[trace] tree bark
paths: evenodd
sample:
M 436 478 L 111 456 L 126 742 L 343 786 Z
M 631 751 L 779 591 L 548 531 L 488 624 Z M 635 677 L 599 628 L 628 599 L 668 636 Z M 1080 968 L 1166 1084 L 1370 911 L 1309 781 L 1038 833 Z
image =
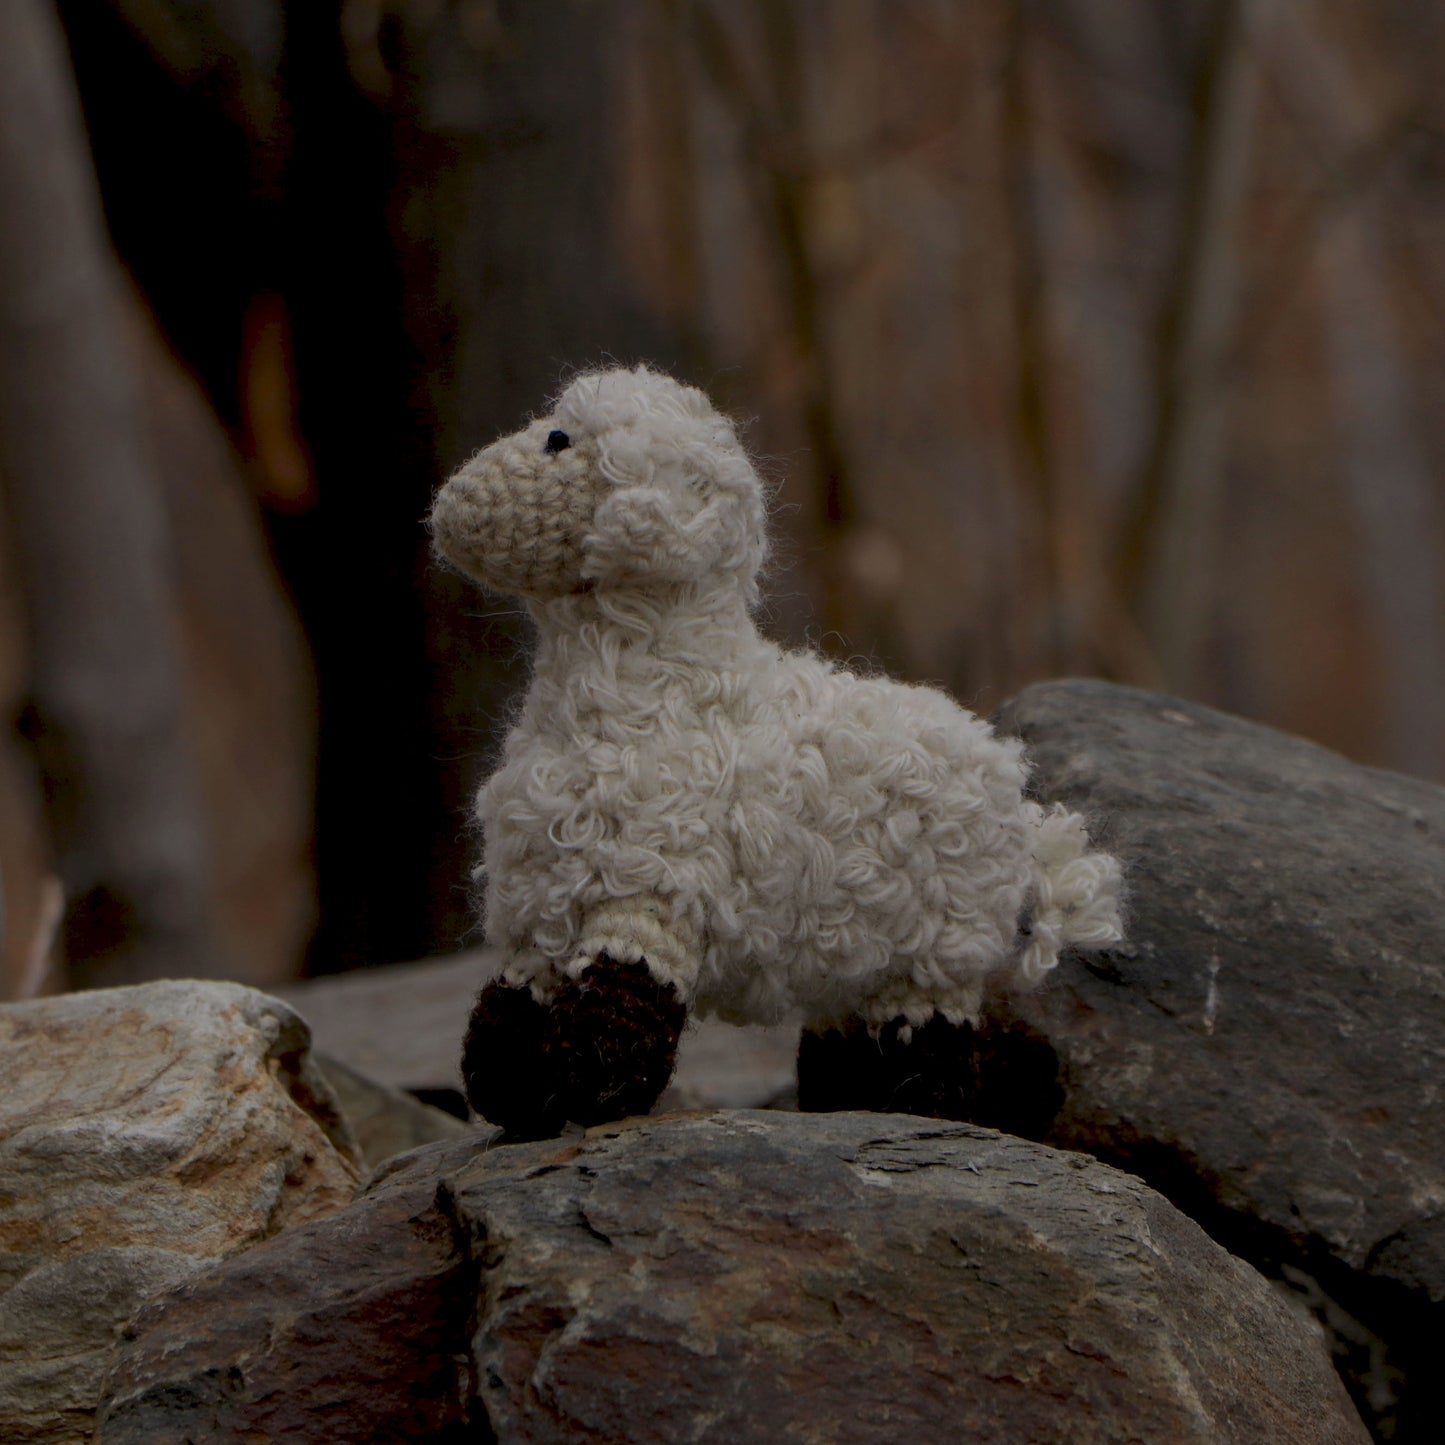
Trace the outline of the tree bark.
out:
M 27 606 L 32 685 L 28 732 L 45 759 L 52 827 L 67 899 L 66 950 L 76 982 L 119 982 L 172 973 L 225 974 L 213 940 L 207 849 L 184 729 L 176 632 L 167 594 L 171 565 L 167 520 L 124 335 L 124 283 L 106 235 L 66 48 L 55 13 L 46 0 L 13 0 L 0 10 L 0 459 Z
M 1227 439 L 1227 367 L 1237 312 L 1239 258 L 1238 223 L 1245 198 L 1258 88 L 1257 31 L 1269 0 L 1217 0 L 1202 62 L 1194 137 L 1187 169 L 1177 257 L 1162 327 L 1155 425 L 1121 560 L 1125 589 L 1131 594 L 1169 685 L 1185 694 L 1197 690 L 1212 595 L 1221 480 Z

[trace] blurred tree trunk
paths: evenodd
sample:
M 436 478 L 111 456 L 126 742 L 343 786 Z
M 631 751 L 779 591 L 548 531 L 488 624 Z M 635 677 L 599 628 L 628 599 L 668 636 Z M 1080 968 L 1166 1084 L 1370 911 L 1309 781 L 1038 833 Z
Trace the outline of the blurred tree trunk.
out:
M 1010 0 L 1007 10 L 1005 49 L 1001 71 L 1000 124 L 1009 249 L 1013 258 L 1011 301 L 1015 342 L 1014 427 L 1017 472 L 1028 517 L 1014 569 L 1022 581 L 1034 583 L 1037 593 L 1025 633 L 1024 649 L 1048 674 L 1073 670 L 1080 645 L 1078 619 L 1070 615 L 1062 573 L 1059 481 L 1053 453 L 1055 434 L 1047 382 L 1049 288 L 1035 194 L 1034 120 L 1032 111 L 1027 46 L 1033 17 L 1027 0 Z
M 1186 168 L 1175 266 L 1162 318 L 1155 417 L 1148 458 L 1139 482 L 1122 561 L 1125 589 L 1133 598 L 1169 686 L 1190 695 L 1197 691 L 1216 568 L 1230 381 L 1225 374 L 1237 315 L 1240 217 L 1244 203 L 1258 88 L 1258 29 L 1269 0 L 1215 0 L 1199 65 L 1195 127 Z
M 1321 263 L 1317 269 L 1328 360 L 1341 446 L 1339 463 L 1358 526 L 1358 571 L 1364 583 L 1382 667 L 1383 752 L 1397 768 L 1437 777 L 1445 763 L 1439 719 L 1445 715 L 1445 506 L 1425 443 L 1424 410 L 1389 273 L 1384 203 L 1357 157 L 1373 160 L 1384 137 L 1400 138 L 1396 116 L 1413 116 L 1416 104 L 1396 76 L 1375 77 L 1325 40 L 1310 6 L 1287 13 L 1285 83 L 1325 146 L 1348 160 L 1338 168 L 1353 185 L 1324 235 L 1317 217 L 1315 232 Z
M 167 605 L 170 558 L 166 516 L 124 334 L 123 285 L 105 235 L 64 42 L 53 8 L 43 0 L 15 0 L 0 9 L 0 461 L 23 574 L 30 642 L 32 737 L 44 754 L 53 832 L 68 901 L 67 953 L 86 979 L 116 982 L 171 973 L 225 974 L 215 938 L 209 864 L 191 753 L 184 731 L 175 621 Z
M 816 563 L 817 620 L 821 646 L 839 656 L 850 655 L 877 619 L 861 616 L 852 603 L 847 551 L 858 522 L 858 508 L 838 412 L 838 384 L 825 325 L 836 308 L 815 262 L 808 191 L 819 178 L 807 103 L 807 76 L 812 55 L 797 3 L 764 1 L 747 9 L 703 3 L 690 8 L 692 32 L 704 72 L 740 130 L 759 213 L 764 219 L 781 281 L 778 293 L 787 307 L 786 332 L 812 475 L 813 532 L 819 548 Z M 760 52 L 762 81 L 755 80 L 751 63 Z M 759 36 L 750 47 L 743 38 L 750 23 Z M 869 97 L 855 96 L 855 105 L 866 108 Z
M 296 975 L 315 924 L 313 859 L 315 688 L 304 640 L 269 551 L 258 500 L 290 520 L 314 503 L 314 469 L 299 430 L 289 310 L 279 291 L 277 208 L 286 183 L 291 139 L 280 82 L 285 29 L 280 0 L 60 0 L 111 236 L 153 311 L 127 292 L 125 340 L 169 532 L 166 610 L 176 619 L 186 739 L 192 749 L 212 871 L 216 927 L 234 976 L 256 984 Z
M 234 977 L 256 985 L 293 978 L 300 970 L 315 921 L 313 838 L 315 719 L 315 685 L 303 636 L 274 569 L 255 505 L 227 436 L 194 379 L 168 353 L 150 318 L 135 307 L 131 343 L 173 543 L 173 610 L 179 624 L 187 741 L 195 759 L 213 878 L 217 931 Z
M 0 1000 L 31 996 L 53 990 L 53 939 L 59 896 L 39 780 L 31 751 L 12 725 L 25 707 L 29 684 L 29 666 L 23 596 L 19 587 L 13 541 L 6 513 L 4 488 L 0 485 L 0 716 L 5 725 L 0 731 Z

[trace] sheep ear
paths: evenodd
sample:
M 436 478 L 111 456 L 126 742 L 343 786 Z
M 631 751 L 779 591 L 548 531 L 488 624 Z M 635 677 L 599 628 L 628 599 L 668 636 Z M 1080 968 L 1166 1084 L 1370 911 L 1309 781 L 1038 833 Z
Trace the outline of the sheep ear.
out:
M 658 487 L 631 487 L 610 496 L 598 507 L 587 543 L 588 574 L 596 579 L 682 581 L 694 578 L 715 566 L 720 559 L 719 505 L 713 501 L 685 518 L 678 518 L 676 500 Z

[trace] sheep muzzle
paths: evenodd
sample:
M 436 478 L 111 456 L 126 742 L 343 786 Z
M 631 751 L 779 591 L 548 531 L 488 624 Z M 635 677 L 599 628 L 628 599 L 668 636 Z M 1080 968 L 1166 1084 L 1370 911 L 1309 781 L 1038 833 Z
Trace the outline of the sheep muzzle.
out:
M 437 552 L 476 581 L 505 594 L 547 598 L 575 592 L 584 586 L 582 545 L 603 488 L 591 460 L 583 448 L 549 446 L 547 424 L 539 423 L 489 446 L 463 466 L 443 487 L 433 506 L 431 526 Z

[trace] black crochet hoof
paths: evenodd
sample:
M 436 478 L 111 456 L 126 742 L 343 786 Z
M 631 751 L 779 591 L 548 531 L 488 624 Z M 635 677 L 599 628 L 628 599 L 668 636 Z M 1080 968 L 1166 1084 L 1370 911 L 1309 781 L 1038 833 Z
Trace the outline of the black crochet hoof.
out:
M 649 1111 L 673 1075 L 678 1044 L 688 1014 L 673 985 L 657 982 L 644 963 L 619 964 L 603 953 L 575 980 L 562 989 L 553 1000 L 544 1032 L 544 1049 L 566 1117 L 586 1127 Z
M 976 1093 L 978 1052 L 973 1029 L 967 1023 L 953 1025 L 937 1013 L 924 1025 L 914 1028 L 911 1039 L 905 1043 L 899 1036 L 904 1020 L 892 1020 L 873 1038 L 863 1020 L 853 1019 L 841 1030 L 803 1031 L 798 1056 L 798 1101 L 800 1110 L 814 1112 L 837 1111 L 897 1112 L 944 1119 L 969 1120 Z
M 533 998 L 530 989 L 496 981 L 483 988 L 471 1016 L 464 1043 L 462 1069 L 467 1099 L 476 1113 L 516 1138 L 542 1138 L 557 1135 L 565 1120 L 551 1066 L 544 1056 L 543 1036 L 548 1009 Z

